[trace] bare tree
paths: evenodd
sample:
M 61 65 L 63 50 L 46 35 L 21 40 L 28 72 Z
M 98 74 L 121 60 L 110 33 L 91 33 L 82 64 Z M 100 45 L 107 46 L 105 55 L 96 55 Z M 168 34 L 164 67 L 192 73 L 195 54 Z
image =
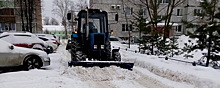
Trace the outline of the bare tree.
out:
M 46 17 L 42 20 L 44 21 L 44 25 L 49 25 L 50 23 L 50 18 L 48 17 Z
M 75 4 L 77 4 L 77 8 L 78 10 L 85 9 L 86 9 L 87 6 L 88 8 L 87 1 L 88 0 L 78 0 L 78 3 Z
M 21 8 L 17 8 L 15 11 L 19 16 L 20 14 L 20 17 L 22 25 L 22 31 L 26 31 L 31 32 L 34 30 L 32 30 L 33 26 L 33 21 L 34 21 L 36 16 L 33 15 L 36 15 L 36 7 L 38 6 L 38 2 L 40 2 L 40 0 L 15 0 L 16 4 L 15 2 L 15 5 Z
M 64 25 L 65 31 L 65 38 L 68 38 L 67 33 L 67 20 L 66 16 L 69 10 L 72 10 L 70 9 L 74 7 L 74 2 L 70 0 L 54 0 L 53 3 L 55 7 L 52 11 L 53 11 L 53 13 L 59 16 L 60 17 L 61 17 L 63 27 Z
M 53 18 L 51 18 L 50 23 L 52 25 L 59 25 L 59 21 L 58 23 L 57 19 Z

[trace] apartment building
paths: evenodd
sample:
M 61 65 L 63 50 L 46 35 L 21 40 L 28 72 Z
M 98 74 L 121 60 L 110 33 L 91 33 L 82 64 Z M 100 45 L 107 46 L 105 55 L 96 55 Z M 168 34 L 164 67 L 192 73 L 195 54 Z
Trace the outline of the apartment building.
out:
M 0 31 L 22 31 L 22 23 L 21 14 L 20 10 L 21 12 L 21 7 L 20 0 L 0 0 Z M 33 14 L 32 31 L 34 33 L 42 32 L 42 23 L 41 6 L 41 0 L 33 0 L 35 5 L 33 11 L 34 9 Z M 24 19 L 24 23 L 26 24 L 27 23 L 26 19 Z
M 139 36 L 139 32 L 132 27 L 131 21 L 133 20 L 133 16 L 132 15 L 136 12 L 140 10 L 143 10 L 143 16 L 148 20 L 150 20 L 148 16 L 148 13 L 145 6 L 141 5 L 137 5 L 139 4 L 137 3 L 142 4 L 139 0 L 133 0 L 133 2 L 128 2 L 132 0 L 90 0 L 90 8 L 92 8 L 104 10 L 108 12 L 109 14 L 109 28 L 114 31 L 114 34 L 113 35 L 118 37 L 125 38 L 129 37 L 129 34 L 131 37 L 135 37 Z M 189 21 L 190 21 L 195 24 L 198 24 L 204 22 L 204 21 L 199 18 L 196 14 L 202 11 L 201 8 L 200 6 L 199 8 L 199 3 L 203 0 L 183 0 L 184 2 L 177 6 L 173 11 L 173 12 L 171 20 L 172 28 L 169 36 L 178 35 L 187 34 L 187 31 L 191 31 L 192 32 L 196 30 L 194 29 L 187 29 L 185 25 L 181 22 L 183 19 Z M 160 0 L 160 8 L 164 8 L 169 2 L 169 0 Z M 119 21 L 117 24 L 114 20 L 114 14 L 115 14 L 118 13 L 119 15 Z M 160 11 L 159 14 L 160 17 L 164 16 L 166 11 Z M 164 23 L 165 22 L 158 23 L 159 27 L 163 27 Z M 130 29 L 132 31 L 127 31 Z M 136 5 L 134 3 L 135 1 Z

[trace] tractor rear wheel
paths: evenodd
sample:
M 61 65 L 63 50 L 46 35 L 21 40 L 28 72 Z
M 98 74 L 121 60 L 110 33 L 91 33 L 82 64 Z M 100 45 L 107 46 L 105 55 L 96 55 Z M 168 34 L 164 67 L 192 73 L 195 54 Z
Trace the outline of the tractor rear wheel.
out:
M 114 61 L 121 61 L 121 56 L 119 52 L 113 52 L 113 57 Z
M 106 60 L 111 61 L 111 48 L 110 41 L 108 40 L 105 45 L 105 59 L 108 59 Z
M 71 45 L 71 55 L 72 61 L 84 61 L 85 59 L 84 55 L 82 51 L 80 51 L 80 46 L 78 41 L 76 40 L 72 40 Z

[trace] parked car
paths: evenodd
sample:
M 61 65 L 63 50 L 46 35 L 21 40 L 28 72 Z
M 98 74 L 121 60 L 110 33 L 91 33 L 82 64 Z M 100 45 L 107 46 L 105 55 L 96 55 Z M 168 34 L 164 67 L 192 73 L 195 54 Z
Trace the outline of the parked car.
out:
M 43 50 L 48 53 L 50 51 L 48 47 L 48 44 L 44 42 L 44 41 L 40 39 L 35 35 L 31 33 L 27 32 L 3 32 L 4 33 L 0 34 L 0 39 L 4 40 L 16 46 L 22 47 L 35 49 L 42 50 Z
M 35 34 L 39 37 L 44 37 L 48 38 L 52 40 L 55 40 L 56 41 L 58 46 L 60 45 L 60 41 L 59 37 L 56 36 L 52 34 Z
M 52 53 L 56 50 L 58 46 L 56 40 L 53 40 L 49 38 L 45 37 L 37 37 L 40 39 L 46 42 L 48 45 L 50 49 L 50 53 Z
M 110 36 L 109 40 L 110 38 L 110 41 L 121 41 L 120 38 L 114 36 Z
M 47 53 L 43 51 L 37 50 L 26 48 L 14 46 L 14 45 L 9 43 L 5 41 L 0 39 L 0 47 L 1 45 L 0 54 L 0 68 L 11 67 L 16 66 L 20 66 L 24 67 L 25 71 L 26 70 L 37 68 L 41 68 L 42 66 L 46 66 L 50 65 L 50 59 L 47 54 Z

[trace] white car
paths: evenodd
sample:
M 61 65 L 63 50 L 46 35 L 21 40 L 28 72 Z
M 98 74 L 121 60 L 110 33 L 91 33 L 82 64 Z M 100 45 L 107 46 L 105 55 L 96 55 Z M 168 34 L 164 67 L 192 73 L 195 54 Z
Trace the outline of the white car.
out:
M 22 47 L 35 49 L 42 50 L 46 51 L 46 52 L 50 51 L 48 49 L 48 44 L 44 42 L 44 41 L 40 39 L 35 35 L 31 33 L 27 32 L 2 32 L 4 33 L 0 34 L 0 39 L 1 39 L 10 43 L 16 46 Z
M 31 49 L 27 48 L 19 47 L 14 46 L 14 45 L 0 39 L 0 47 L 1 45 L 0 52 L 0 68 L 10 67 L 19 66 L 23 66 L 25 70 L 33 69 L 35 68 L 39 68 L 43 66 L 47 66 L 50 65 L 50 59 L 47 54 L 46 52 L 38 50 Z
M 60 40 L 57 36 L 50 34 L 35 34 L 39 37 L 43 37 L 48 38 L 52 40 L 55 40 L 56 41 L 58 46 L 60 45 Z
M 40 39 L 44 41 L 48 44 L 49 48 L 51 48 L 50 51 L 50 53 L 52 53 L 56 50 L 58 46 L 56 40 L 53 40 L 49 38 L 45 37 L 37 37 Z

